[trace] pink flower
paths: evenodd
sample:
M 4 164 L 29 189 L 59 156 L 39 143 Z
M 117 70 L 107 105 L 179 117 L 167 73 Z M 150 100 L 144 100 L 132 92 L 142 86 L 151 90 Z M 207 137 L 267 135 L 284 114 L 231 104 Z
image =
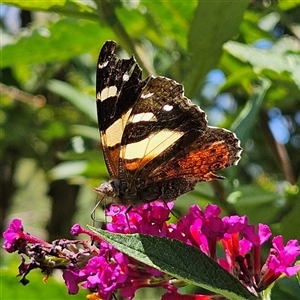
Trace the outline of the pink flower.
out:
M 78 284 L 85 281 L 87 279 L 87 275 L 85 274 L 79 274 L 80 270 L 75 267 L 71 267 L 63 271 L 63 278 L 68 289 L 69 294 L 77 294 L 79 290 L 79 288 Z
M 300 269 L 300 265 L 293 265 L 297 257 L 300 253 L 300 248 L 297 240 L 292 240 L 288 241 L 286 246 L 284 246 L 282 236 L 277 236 L 273 238 L 272 243 L 274 248 L 270 248 L 270 252 L 265 264 L 262 269 L 262 277 L 258 285 L 258 291 L 263 290 L 276 280 L 282 273 L 289 277 L 296 274 Z
M 17 219 L 14 219 L 9 225 L 7 229 L 3 234 L 3 238 L 5 239 L 4 245 L 4 249 L 8 252 L 11 253 L 15 251 L 14 245 L 17 239 L 25 237 L 23 233 L 23 228 L 21 220 Z
M 14 219 L 9 225 L 7 229 L 3 234 L 3 238 L 5 239 L 3 248 L 8 252 L 11 253 L 19 249 L 21 246 L 24 247 L 29 243 L 41 244 L 42 245 L 49 246 L 50 244 L 37 238 L 32 236 L 29 234 L 24 232 L 23 226 L 21 220 L 17 219 Z
M 110 299 L 115 290 L 121 287 L 126 280 L 128 275 L 128 268 L 127 266 L 129 262 L 127 257 L 121 253 L 116 253 L 109 263 L 104 257 L 95 257 L 90 260 L 87 265 L 78 275 L 86 275 L 86 283 L 82 286 L 89 289 L 93 289 L 97 288 L 99 296 L 105 299 Z

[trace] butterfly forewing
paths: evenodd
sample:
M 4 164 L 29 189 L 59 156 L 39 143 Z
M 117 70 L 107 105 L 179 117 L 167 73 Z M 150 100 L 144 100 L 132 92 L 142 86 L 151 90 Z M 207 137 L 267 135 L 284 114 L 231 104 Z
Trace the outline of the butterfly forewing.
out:
M 112 41 L 107 41 L 103 47 L 99 55 L 97 67 L 96 87 L 97 107 L 98 122 L 105 161 L 111 177 L 118 178 L 119 168 L 120 145 L 124 129 L 131 110 L 138 97 L 145 82 L 141 80 L 141 70 L 132 56 L 130 59 L 120 59 L 115 55 L 116 43 Z

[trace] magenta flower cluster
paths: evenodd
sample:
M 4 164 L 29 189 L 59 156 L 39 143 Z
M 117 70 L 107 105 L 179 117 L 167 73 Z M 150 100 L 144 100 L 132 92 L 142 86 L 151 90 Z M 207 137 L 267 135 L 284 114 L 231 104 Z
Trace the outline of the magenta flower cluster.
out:
M 173 238 L 198 248 L 239 279 L 248 289 L 256 295 L 265 289 L 284 273 L 288 278 L 298 272 L 300 266 L 293 265 L 300 252 L 300 248 L 297 240 L 291 240 L 284 245 L 282 235 L 272 238 L 272 247 L 262 268 L 260 250 L 262 244 L 269 240 L 271 233 L 270 229 L 267 225 L 259 224 L 258 228 L 249 224 L 246 216 L 220 217 L 221 211 L 217 205 L 208 205 L 203 212 L 196 204 L 191 207 L 188 214 L 178 220 L 176 224 L 168 222 L 170 212 L 173 206 L 173 201 L 167 204 L 158 201 L 132 208 L 128 213 L 126 207 L 111 205 L 106 214 L 112 219 L 107 225 L 107 230 L 116 233 L 139 233 Z M 119 292 L 122 298 L 133 299 L 136 290 L 142 287 L 162 287 L 166 289 L 166 293 L 162 296 L 162 300 L 175 299 L 212 299 L 208 295 L 183 295 L 178 293 L 178 287 L 183 283 L 160 271 L 145 265 L 131 258 L 115 249 L 109 244 L 77 224 L 72 227 L 71 232 L 74 236 L 85 234 L 91 236 L 94 242 L 62 239 L 55 241 L 51 244 L 40 240 L 24 232 L 21 221 L 16 219 L 12 221 L 3 235 L 5 239 L 4 249 L 9 252 L 17 251 L 29 257 L 31 262 L 27 265 L 23 256 L 19 272 L 23 285 L 28 283 L 26 277 L 33 268 L 41 268 L 47 275 L 51 269 L 58 268 L 63 270 L 63 277 L 70 294 L 77 294 L 79 286 L 95 291 L 88 296 L 89 300 L 106 299 L 111 299 L 114 293 Z M 218 258 L 216 252 L 218 242 L 223 246 L 224 254 L 223 258 Z

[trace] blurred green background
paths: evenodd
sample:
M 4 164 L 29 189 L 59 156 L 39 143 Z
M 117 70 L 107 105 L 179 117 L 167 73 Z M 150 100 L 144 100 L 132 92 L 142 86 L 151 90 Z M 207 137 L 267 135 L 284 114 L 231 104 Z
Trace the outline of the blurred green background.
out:
M 90 213 L 98 199 L 92 189 L 109 178 L 100 147 L 95 108 L 95 75 L 97 56 L 104 42 L 111 38 L 119 44 L 118 55 L 125 58 L 134 54 L 146 76 L 150 74 L 167 76 L 185 85 L 185 94 L 206 111 L 210 125 L 232 129 L 240 139 L 244 150 L 239 165 L 219 173 L 227 177 L 222 181 L 198 184 L 194 192 L 181 196 L 176 202 L 175 212 L 178 216 L 186 213 L 191 204 L 196 203 L 203 207 L 208 203 L 217 203 L 225 214 L 246 214 L 252 224 L 265 223 L 271 226 L 274 235 L 283 235 L 285 240 L 293 238 L 300 240 L 300 198 L 299 193 L 300 141 L 300 1 L 155 1 L 98 1 L 94 0 L 76 1 L 63 0 L 39 1 L 2 1 L 0 6 L 1 28 L 1 127 L 0 132 L 1 166 L 1 233 L 12 218 L 21 218 L 26 231 L 50 241 L 57 238 L 70 237 L 69 230 L 73 223 L 91 224 Z M 8 255 L 1 251 L 1 299 L 63 299 L 69 297 L 63 284 L 55 282 L 60 275 L 51 277 L 46 285 L 42 283 L 42 275 L 32 271 L 29 277 L 31 283 L 25 287 L 19 284 L 17 277 L 18 254 Z M 155 291 L 147 291 L 139 298 L 156 299 Z M 282 292 L 293 281 L 282 281 L 277 289 Z M 300 290 L 298 285 L 288 299 L 295 299 Z M 84 299 L 84 293 L 73 298 Z M 276 297 L 275 292 L 272 299 L 284 299 Z

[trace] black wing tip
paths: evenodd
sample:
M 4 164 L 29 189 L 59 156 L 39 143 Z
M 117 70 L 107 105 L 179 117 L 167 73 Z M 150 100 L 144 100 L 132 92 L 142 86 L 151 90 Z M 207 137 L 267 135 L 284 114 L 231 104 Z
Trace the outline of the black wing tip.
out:
M 115 50 L 117 46 L 117 43 L 113 40 L 107 40 L 103 45 L 101 51 L 104 50 L 104 51 L 113 53 Z
M 98 59 L 98 66 L 100 66 L 104 63 L 110 60 L 111 56 L 114 55 L 117 45 L 117 43 L 116 42 L 112 40 L 107 40 L 103 45 L 100 51 Z
M 120 60 L 124 66 L 119 66 L 123 69 L 124 67 L 130 69 L 133 65 L 137 65 L 137 68 L 141 70 L 141 69 L 138 65 L 133 55 L 127 59 L 122 59 L 117 56 L 115 52 L 116 52 L 117 44 L 114 40 L 107 40 L 103 45 L 100 51 L 98 58 L 98 68 L 101 69 L 106 67 L 110 62 L 110 61 L 114 62 L 115 66 Z

